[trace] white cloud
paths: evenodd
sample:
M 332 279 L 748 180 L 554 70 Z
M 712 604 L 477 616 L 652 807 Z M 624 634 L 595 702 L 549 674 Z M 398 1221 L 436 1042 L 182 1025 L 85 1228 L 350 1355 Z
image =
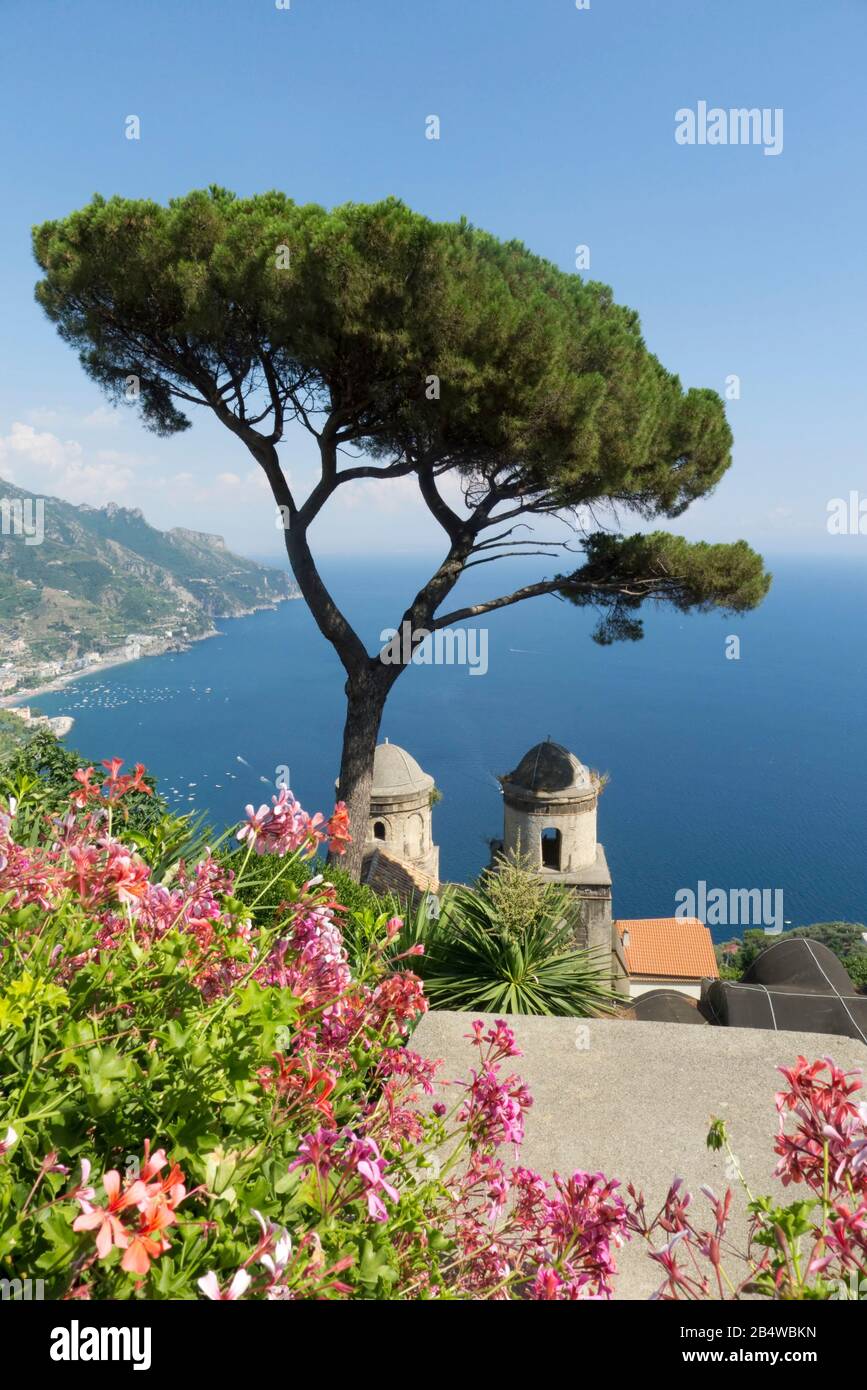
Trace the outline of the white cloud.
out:
M 264 470 L 227 450 L 214 452 L 197 439 L 155 442 L 146 454 L 112 448 L 97 448 L 30 422 L 0 426 L 0 475 L 39 495 L 54 495 L 75 504 L 102 506 L 111 500 L 127 507 L 140 507 L 151 524 L 161 529 L 182 525 L 224 534 L 231 549 L 257 553 L 275 545 L 274 506 Z M 340 487 L 316 527 L 316 545 L 325 553 L 347 553 L 386 549 L 440 548 L 444 536 L 419 497 L 417 481 L 409 477 L 388 482 L 369 481 Z M 282 467 L 301 502 L 315 481 L 318 472 L 313 463 L 296 455 Z M 442 478 L 439 485 L 445 498 L 459 513 L 463 511 L 459 483 L 454 478 Z M 84 412 L 57 415 L 60 430 L 67 419 L 84 428 Z
M 107 501 L 124 499 L 134 475 L 128 457 L 111 451 L 101 451 L 94 460 L 87 459 L 81 445 L 75 440 L 62 440 L 50 431 L 39 431 L 32 425 L 18 421 L 13 423 L 10 433 L 0 438 L 0 468 L 5 476 L 25 489 L 37 493 L 53 493 L 73 503 L 87 502 L 92 505 L 101 505 Z
M 420 494 L 418 480 L 414 475 L 407 475 L 385 481 L 370 479 L 352 481 L 341 485 L 334 495 L 336 505 L 350 511 L 368 508 L 378 515 L 386 514 L 391 517 L 428 516 L 427 508 Z M 447 475 L 438 479 L 437 487 L 446 504 L 461 515 L 465 512 L 460 479 Z
M 271 496 L 271 489 L 263 470 L 259 467 L 255 467 L 247 473 L 245 481 L 259 491 Z M 292 478 L 288 469 L 284 468 L 283 473 L 290 488 L 292 484 Z
M 120 423 L 118 410 L 105 406 L 100 406 L 81 418 L 80 423 L 83 427 L 93 429 L 117 429 Z

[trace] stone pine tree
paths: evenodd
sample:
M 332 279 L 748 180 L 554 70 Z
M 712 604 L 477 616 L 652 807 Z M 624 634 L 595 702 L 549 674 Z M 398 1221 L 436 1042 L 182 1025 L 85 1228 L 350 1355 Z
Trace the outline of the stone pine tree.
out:
M 743 542 L 723 545 L 691 544 L 667 532 L 623 536 L 613 526 L 618 504 L 645 518 L 674 517 L 712 490 L 730 464 L 731 436 L 720 398 L 708 389 L 684 389 L 645 347 L 636 313 L 615 303 L 609 288 L 563 272 L 515 242 L 504 243 L 466 223 L 436 224 L 394 200 L 333 209 L 297 205 L 277 191 L 246 199 L 214 187 L 168 203 L 95 197 L 85 208 L 34 229 L 38 301 L 90 374 L 117 402 L 134 401 L 146 426 L 163 435 L 188 429 L 193 406 L 209 409 L 261 466 L 282 515 L 289 565 L 317 624 L 345 667 L 347 708 L 338 786 L 357 833 L 347 866 L 358 872 L 368 811 L 374 749 L 385 701 L 404 666 L 367 651 L 320 577 L 309 542 L 310 527 L 340 488 L 353 481 L 410 478 L 444 534 L 444 558 L 392 625 L 428 632 L 547 593 L 599 608 L 598 641 L 640 637 L 639 608 L 653 599 L 686 608 L 744 611 L 759 603 L 770 584 L 760 558 Z M 508 592 L 448 612 L 447 598 L 466 568 L 534 550 L 554 556 L 551 577 Z M 308 496 L 297 496 L 281 466 L 280 445 L 298 423 L 316 440 L 322 467 Z M 545 516 L 573 522 L 564 550 L 527 541 L 527 524 Z M 573 523 L 605 508 L 606 530 Z

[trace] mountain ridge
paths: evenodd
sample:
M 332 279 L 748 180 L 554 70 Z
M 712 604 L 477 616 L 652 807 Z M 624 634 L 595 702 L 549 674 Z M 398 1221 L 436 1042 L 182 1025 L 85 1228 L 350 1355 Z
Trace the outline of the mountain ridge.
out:
M 238 616 L 300 596 L 288 573 L 231 553 L 222 536 L 184 527 L 161 531 L 147 522 L 142 511 L 111 502 L 102 507 L 69 503 L 60 498 L 33 493 L 0 479 L 0 666 L 22 672 L 29 662 L 31 671 L 41 663 L 75 663 L 87 653 L 106 655 L 120 644 L 144 640 L 151 650 L 155 643 L 183 645 L 213 632 L 213 619 Z

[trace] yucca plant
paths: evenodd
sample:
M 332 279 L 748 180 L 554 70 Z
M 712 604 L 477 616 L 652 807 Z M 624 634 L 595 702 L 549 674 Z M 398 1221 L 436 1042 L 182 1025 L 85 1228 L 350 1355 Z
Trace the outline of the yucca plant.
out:
M 425 945 L 424 956 L 410 957 L 409 964 L 423 979 L 431 1007 L 436 1009 L 582 1017 L 613 1012 L 617 997 L 611 986 L 611 967 L 608 952 L 592 952 L 575 946 L 575 932 L 582 908 L 568 888 L 544 883 L 517 861 L 501 860 L 495 870 L 484 873 L 477 887 L 454 886 L 445 890 L 433 912 L 430 898 L 421 899 L 399 939 L 402 951 L 415 942 Z

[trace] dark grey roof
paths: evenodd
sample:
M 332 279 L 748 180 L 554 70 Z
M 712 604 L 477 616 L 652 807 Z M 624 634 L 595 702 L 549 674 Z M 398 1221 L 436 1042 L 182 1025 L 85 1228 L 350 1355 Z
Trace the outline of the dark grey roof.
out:
M 579 793 L 593 791 L 593 785 L 589 771 L 574 754 L 562 746 L 548 739 L 532 747 L 523 757 L 515 769 L 501 778 L 501 782 L 514 788 L 537 793 L 574 791 Z
M 692 1025 L 707 1025 L 708 1021 L 696 1007 L 698 1002 L 671 988 L 646 991 L 630 1002 L 634 1018 L 639 1021 L 673 1023 Z

